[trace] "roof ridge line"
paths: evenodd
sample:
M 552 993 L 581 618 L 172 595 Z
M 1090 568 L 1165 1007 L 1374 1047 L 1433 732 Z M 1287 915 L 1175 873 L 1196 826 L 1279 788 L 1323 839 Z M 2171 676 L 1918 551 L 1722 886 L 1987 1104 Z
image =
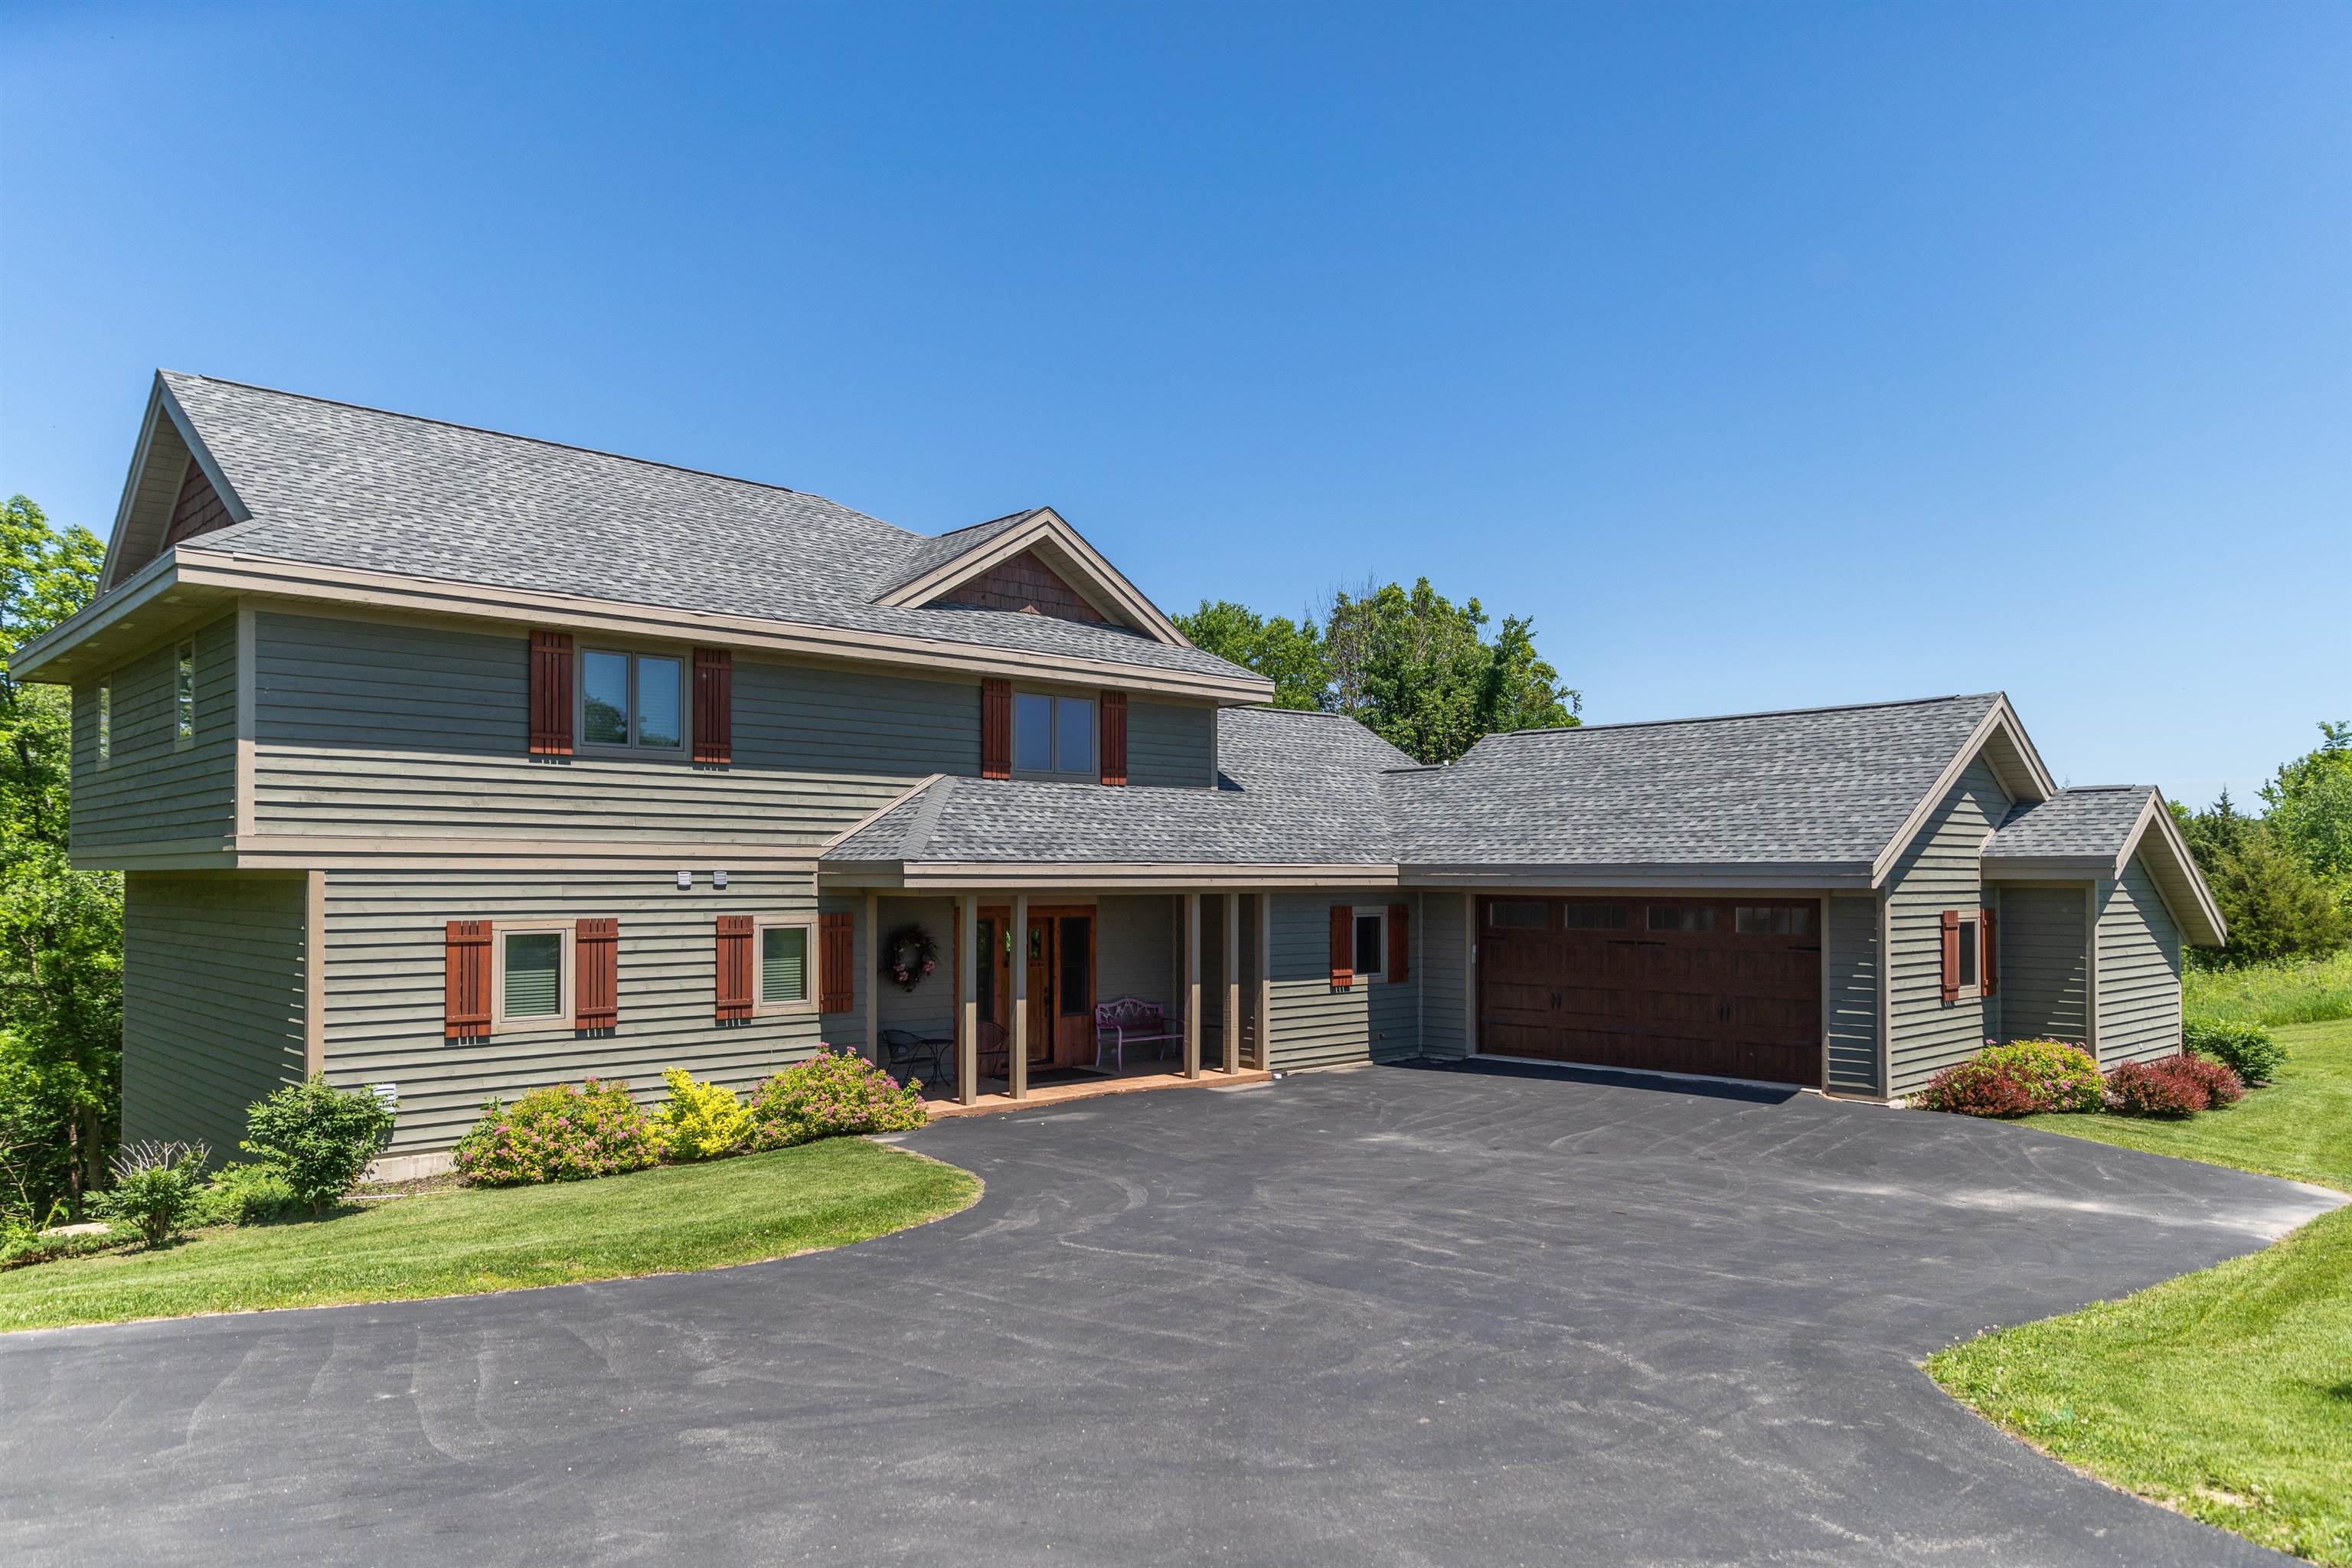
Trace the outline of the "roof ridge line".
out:
M 1481 740 L 1506 739 L 1516 736 L 1666 726 L 1877 710 L 1888 708 L 1921 706 L 2003 696 L 1998 691 L 1955 693 L 1922 698 L 1833 704 L 1641 721 L 1630 721 L 1541 727 L 1492 732 Z
M 597 447 L 353 402 L 222 377 L 159 368 L 159 374 L 179 376 L 268 395 L 588 455 L 820 500 L 837 507 L 843 504 L 815 492 L 802 491 L 778 484 Z M 858 515 L 919 541 L 945 536 L 926 535 L 859 511 Z

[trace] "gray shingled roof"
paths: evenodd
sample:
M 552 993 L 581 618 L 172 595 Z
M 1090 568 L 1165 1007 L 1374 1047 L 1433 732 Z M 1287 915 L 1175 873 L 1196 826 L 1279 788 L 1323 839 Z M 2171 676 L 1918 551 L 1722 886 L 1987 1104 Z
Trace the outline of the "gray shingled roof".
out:
M 827 852 L 825 863 L 891 861 L 1086 864 L 1393 865 L 1397 858 L 1379 785 L 1383 770 L 1412 766 L 1412 760 L 1354 721 L 1328 714 L 1242 708 L 1220 715 L 1220 789 L 1136 787 L 1107 790 L 1092 784 L 950 778 L 936 781 Z
M 2012 810 L 1984 847 L 1984 859 L 2094 858 L 2109 861 L 2118 857 L 2156 788 L 2150 785 L 2115 785 L 2067 788 L 2045 802 L 2021 805 Z
M 1416 866 L 1541 865 L 1867 864 L 1882 850 L 1994 705 L 1997 693 L 1873 705 L 1645 723 L 1524 731 L 1488 736 L 1452 767 L 1391 777 L 1403 860 Z
M 886 581 L 878 583 L 871 597 L 878 599 L 947 562 L 978 548 L 994 537 L 1038 514 L 1042 508 L 1030 508 L 927 539 L 908 553 Z
M 1608 866 L 1867 865 L 1886 845 L 1999 699 L 1986 695 L 1804 711 L 1490 735 L 1454 765 L 1423 768 L 1359 725 L 1336 716 L 1247 708 L 1223 713 L 1219 756 L 1230 787 L 1214 792 L 946 778 L 929 786 L 832 849 L 826 861 Z
M 613 455 L 168 371 L 163 378 L 252 516 L 196 542 L 201 550 L 901 636 L 1223 678 L 1256 679 L 1217 657 L 1118 628 L 1008 612 L 962 607 L 888 607 L 871 602 L 880 593 L 1028 514 L 1017 513 L 937 538 L 908 531 L 814 495 Z

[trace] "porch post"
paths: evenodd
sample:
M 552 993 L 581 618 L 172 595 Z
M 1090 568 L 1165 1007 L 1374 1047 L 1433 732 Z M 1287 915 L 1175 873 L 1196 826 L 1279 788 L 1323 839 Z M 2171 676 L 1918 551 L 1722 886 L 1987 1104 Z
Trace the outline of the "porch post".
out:
M 1263 1070 L 1271 1070 L 1272 989 L 1271 968 L 1271 930 L 1273 909 L 1271 892 L 1261 892 L 1258 897 L 1257 951 L 1257 997 L 1256 1066 Z
M 1222 913 L 1224 994 L 1223 1029 L 1223 1070 L 1229 1074 L 1237 1074 L 1241 1067 L 1240 1041 L 1241 1032 L 1240 918 L 1241 894 L 1229 891 L 1224 895 Z
M 1011 949 L 1012 1029 L 1008 1047 L 1008 1082 L 1010 1097 L 1016 1100 L 1027 1099 L 1026 1061 L 1029 998 L 1027 991 L 1028 903 L 1025 892 L 1016 892 L 1013 901 L 1009 933 Z
M 878 929 L 878 895 L 869 890 L 864 899 L 864 916 L 866 951 L 869 958 L 865 975 L 858 980 L 865 997 L 864 1020 L 866 1055 L 869 1060 L 880 1066 L 878 1011 L 881 933 Z
M 978 944 L 978 902 L 976 895 L 965 894 L 959 899 L 960 917 L 956 937 L 960 1006 L 956 1028 L 959 1102 L 968 1106 L 977 1103 L 977 1056 L 978 997 L 976 955 Z
M 1184 1013 L 1184 1077 L 1196 1079 L 1202 1076 L 1201 1010 L 1202 988 L 1202 982 L 1200 893 L 1190 890 L 1183 895 L 1186 998 Z

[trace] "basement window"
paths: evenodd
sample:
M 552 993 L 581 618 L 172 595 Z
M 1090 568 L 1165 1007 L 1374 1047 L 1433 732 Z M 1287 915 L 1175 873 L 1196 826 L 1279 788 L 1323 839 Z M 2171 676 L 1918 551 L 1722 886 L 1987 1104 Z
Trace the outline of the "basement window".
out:
M 805 1010 L 814 991 L 812 978 L 813 927 L 803 919 L 759 921 L 759 1011 L 762 1013 Z
M 568 1026 L 571 1014 L 568 979 L 573 928 L 569 924 L 499 926 L 494 946 L 495 961 L 494 988 L 497 1022 L 502 1026 L 559 1028 Z

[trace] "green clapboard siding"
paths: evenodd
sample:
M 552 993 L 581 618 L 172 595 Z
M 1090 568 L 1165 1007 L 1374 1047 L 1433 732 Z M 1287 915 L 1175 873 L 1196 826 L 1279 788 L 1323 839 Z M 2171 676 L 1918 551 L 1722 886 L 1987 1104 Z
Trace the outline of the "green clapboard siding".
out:
M 1416 920 L 1414 943 L 1422 996 L 1421 1033 L 1423 1054 L 1437 1058 L 1461 1058 L 1470 1054 L 1470 1043 L 1465 1037 L 1465 927 L 1470 918 L 1465 895 L 1453 892 L 1432 892 L 1412 896 Z
M 306 1066 L 307 889 L 301 874 L 131 872 L 124 884 L 122 1135 L 127 1140 L 205 1141 L 217 1161 L 237 1158 L 248 1105 L 281 1086 L 301 1080 Z
M 1979 858 L 1983 842 L 2006 815 L 2011 801 L 1980 758 L 1969 766 L 1903 853 L 1888 879 L 1891 945 L 1887 973 L 1893 1016 L 1893 1095 L 1913 1094 L 1936 1072 L 1969 1057 L 1999 1031 L 1999 999 L 1965 998 L 1948 1005 L 1941 1000 L 1941 912 L 1948 909 L 1969 910 L 1984 905 Z
M 2181 1050 L 2181 945 L 2179 931 L 2140 859 L 2135 856 L 2119 881 L 2104 882 L 2099 887 L 2097 992 L 2099 1014 L 2098 1040 L 2103 1064 L 2169 1056 Z
M 1393 889 L 1275 895 L 1272 931 L 1272 1067 L 1290 1069 L 1408 1058 L 1419 1054 L 1420 982 L 1427 943 L 1421 918 L 1412 921 L 1410 980 L 1401 984 L 1360 982 L 1343 991 L 1329 984 L 1329 908 L 1337 902 L 1367 907 L 1417 901 L 1399 895 Z
M 1999 889 L 2000 966 L 1999 982 L 2003 1037 L 2057 1039 L 2080 1043 L 2088 1039 L 2086 893 L 2081 887 L 2007 884 Z
M 194 735 L 186 747 L 176 746 L 175 638 L 127 662 L 109 676 L 77 683 L 73 692 L 71 853 L 102 863 L 109 853 L 151 844 L 217 850 L 236 831 L 236 629 L 233 613 L 188 634 L 194 643 Z M 101 768 L 97 742 L 100 686 L 111 682 L 110 761 Z
M 670 872 L 383 871 L 327 873 L 326 1048 L 328 1075 L 340 1084 L 396 1084 L 401 1115 L 393 1151 L 402 1152 L 447 1147 L 476 1118 L 486 1096 L 511 1099 L 527 1089 L 593 1076 L 626 1080 L 648 1102 L 661 1095 L 661 1069 L 675 1066 L 740 1089 L 814 1050 L 823 1029 L 837 1043 L 855 1046 L 864 1036 L 859 1016 L 766 1015 L 723 1026 L 714 1020 L 716 919 L 723 914 L 810 916 L 816 906 L 810 878 L 737 871 L 723 892 L 698 877 L 692 891 L 679 891 Z M 604 917 L 618 920 L 618 1026 L 591 1035 L 562 1028 L 499 1027 L 485 1041 L 444 1038 L 446 923 L 452 920 L 534 922 Z
M 1129 780 L 1136 786 L 1210 787 L 1215 784 L 1215 746 L 1216 710 L 1211 706 L 1181 704 L 1131 700 L 1129 710 Z
M 1828 1037 L 1828 1088 L 1841 1092 L 1874 1096 L 1883 1093 L 1881 1083 L 1878 900 L 1875 896 L 1840 896 L 1830 899 L 1826 947 Z
M 808 845 L 823 840 L 929 773 L 976 773 L 979 761 L 977 686 L 736 657 L 731 765 L 719 769 L 655 758 L 582 754 L 567 759 L 528 756 L 526 637 L 433 626 L 265 614 L 257 616 L 256 827 L 262 832 L 488 838 L 598 837 Z

